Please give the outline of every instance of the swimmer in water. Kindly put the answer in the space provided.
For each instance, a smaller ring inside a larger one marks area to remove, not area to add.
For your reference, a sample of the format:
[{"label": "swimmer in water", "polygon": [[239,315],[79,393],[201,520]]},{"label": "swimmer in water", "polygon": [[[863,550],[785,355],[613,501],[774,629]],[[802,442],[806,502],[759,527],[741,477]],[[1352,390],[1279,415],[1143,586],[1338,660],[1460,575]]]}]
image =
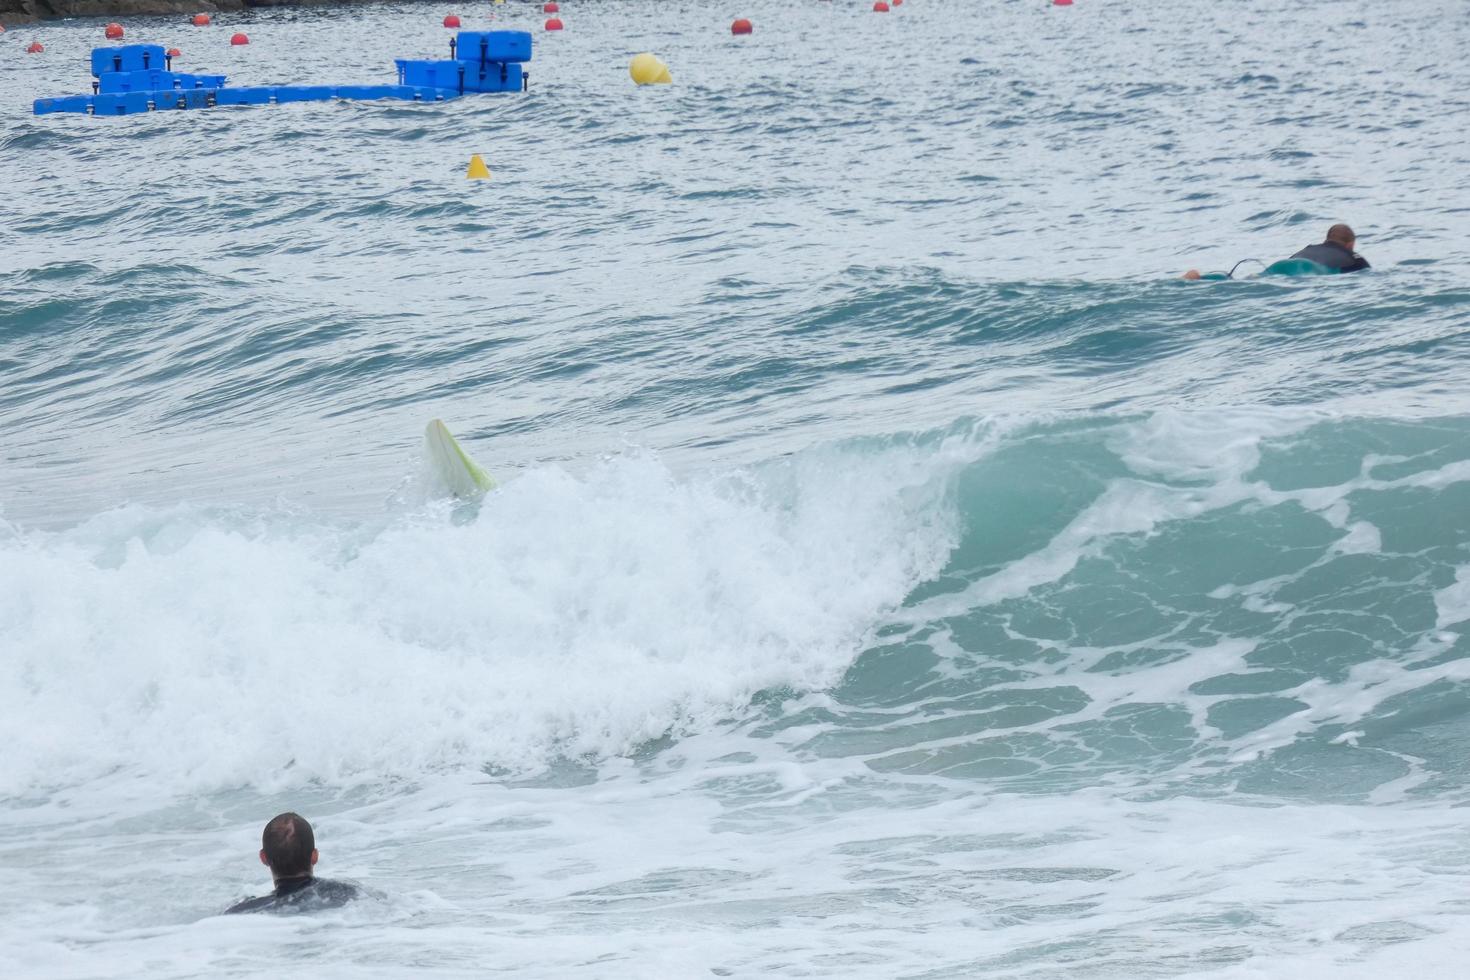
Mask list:
[{"label": "swimmer in water", "polygon": [[[1371,268],[1367,260],[1354,251],[1356,237],[1350,226],[1338,222],[1328,230],[1326,238],[1322,243],[1306,247],[1294,254],[1289,258],[1307,260],[1339,273],[1349,273]],[[1199,270],[1190,269],[1182,277],[1187,280],[1232,278],[1230,274],[1212,273],[1203,276]]]},{"label": "swimmer in water", "polygon": [[291,811],[275,816],[266,826],[262,836],[262,848],[259,853],[261,863],[270,868],[275,888],[271,894],[243,901],[228,909],[226,914],[263,911],[280,912],[300,912],[339,907],[357,896],[359,891],[352,884],[316,878],[312,871],[320,856],[315,848],[313,829],[304,818]]}]

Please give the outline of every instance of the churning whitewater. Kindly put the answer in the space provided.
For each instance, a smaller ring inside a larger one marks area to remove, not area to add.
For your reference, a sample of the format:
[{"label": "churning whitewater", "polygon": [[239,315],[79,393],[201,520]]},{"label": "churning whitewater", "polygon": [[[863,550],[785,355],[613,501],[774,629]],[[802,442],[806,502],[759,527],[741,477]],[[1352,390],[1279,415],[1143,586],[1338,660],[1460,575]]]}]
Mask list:
[{"label": "churning whitewater", "polygon": [[[103,22],[54,21],[0,34],[0,156],[9,175],[0,219],[0,511],[0,963],[14,977],[451,977],[1210,978],[1455,976],[1470,951],[1465,805],[1470,804],[1470,252],[1465,121],[1470,25],[1454,2],[1198,4],[913,0],[876,15],[868,3],[710,5],[568,0],[552,35],[537,4],[458,12],[467,26],[535,30],[530,90],[433,104],[323,103],[100,118],[29,115],[30,99],[72,84]],[[442,48],[444,9],[391,5],[226,12],[188,35],[175,17],[129,20],[129,39],[172,45],[232,76],[320,83]],[[285,810],[311,819],[322,877],[355,883],[361,898],[309,916],[221,915],[271,884],[256,856],[265,822]],[[1341,276],[1184,283],[1181,272],[1291,256],[1342,221],[1373,269]],[[454,497],[423,459],[421,433],[437,417],[496,481],[484,495]],[[626,66],[642,50],[668,63],[671,84],[635,88]],[[470,154],[482,154],[492,178],[465,181]]]}]

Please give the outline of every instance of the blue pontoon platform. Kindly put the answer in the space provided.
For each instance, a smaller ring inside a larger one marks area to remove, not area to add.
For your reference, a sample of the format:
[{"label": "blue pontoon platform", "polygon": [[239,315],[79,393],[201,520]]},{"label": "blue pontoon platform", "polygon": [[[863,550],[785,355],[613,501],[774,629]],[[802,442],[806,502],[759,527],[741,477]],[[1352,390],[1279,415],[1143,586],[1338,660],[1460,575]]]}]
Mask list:
[{"label": "blue pontoon platform", "polygon": [[132,45],[94,49],[91,56],[94,94],[37,99],[34,104],[35,115],[63,112],[113,116],[164,110],[202,108],[229,105],[260,105],[340,99],[394,99],[406,101],[442,101],[468,94],[525,91],[530,77],[523,67],[532,57],[532,37],[528,32],[512,31],[464,32],[450,42],[450,60],[396,60],[397,84],[299,85],[228,87],[226,75],[175,73],[162,45]]}]

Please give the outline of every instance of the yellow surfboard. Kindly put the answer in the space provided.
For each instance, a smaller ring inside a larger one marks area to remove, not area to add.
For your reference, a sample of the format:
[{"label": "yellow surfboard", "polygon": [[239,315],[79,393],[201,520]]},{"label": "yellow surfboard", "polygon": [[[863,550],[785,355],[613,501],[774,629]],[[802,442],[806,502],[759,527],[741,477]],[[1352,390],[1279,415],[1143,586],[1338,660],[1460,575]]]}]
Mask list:
[{"label": "yellow surfboard", "polygon": [[432,474],[454,496],[464,498],[477,497],[496,486],[489,474],[474,461],[455,439],[441,420],[435,418],[426,426],[424,442],[425,457]]}]

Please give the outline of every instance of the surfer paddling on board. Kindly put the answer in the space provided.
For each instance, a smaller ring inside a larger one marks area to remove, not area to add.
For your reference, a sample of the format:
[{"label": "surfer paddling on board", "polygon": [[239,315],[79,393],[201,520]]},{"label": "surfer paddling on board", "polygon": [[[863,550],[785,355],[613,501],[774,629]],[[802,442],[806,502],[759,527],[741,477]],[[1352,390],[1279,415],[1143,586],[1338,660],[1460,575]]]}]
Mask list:
[{"label": "surfer paddling on board", "polygon": [[[1355,251],[1356,237],[1351,227],[1341,222],[1330,227],[1323,243],[1308,246],[1295,253],[1290,258],[1267,268],[1267,272],[1278,271],[1276,267],[1298,262],[1311,263],[1308,267],[1312,272],[1349,273],[1371,268],[1369,262]],[[1197,269],[1190,269],[1182,277],[1187,280],[1232,278],[1234,270],[1229,273],[1215,273],[1201,274]],[[1300,274],[1306,270],[1279,269],[1286,274]]]},{"label": "surfer paddling on board", "polygon": [[1355,272],[1370,268],[1368,261],[1354,251],[1356,240],[1355,234],[1349,225],[1338,223],[1329,229],[1324,243],[1309,246],[1292,255],[1291,259],[1305,259],[1341,273]]},{"label": "surfer paddling on board", "polygon": [[228,909],[226,914],[263,911],[282,912],[302,912],[341,906],[358,895],[358,889],[351,884],[316,878],[312,870],[319,858],[311,825],[302,817],[292,811],[275,816],[266,826],[262,835],[262,847],[259,853],[261,863],[270,868],[275,888],[271,894],[243,901]]}]

